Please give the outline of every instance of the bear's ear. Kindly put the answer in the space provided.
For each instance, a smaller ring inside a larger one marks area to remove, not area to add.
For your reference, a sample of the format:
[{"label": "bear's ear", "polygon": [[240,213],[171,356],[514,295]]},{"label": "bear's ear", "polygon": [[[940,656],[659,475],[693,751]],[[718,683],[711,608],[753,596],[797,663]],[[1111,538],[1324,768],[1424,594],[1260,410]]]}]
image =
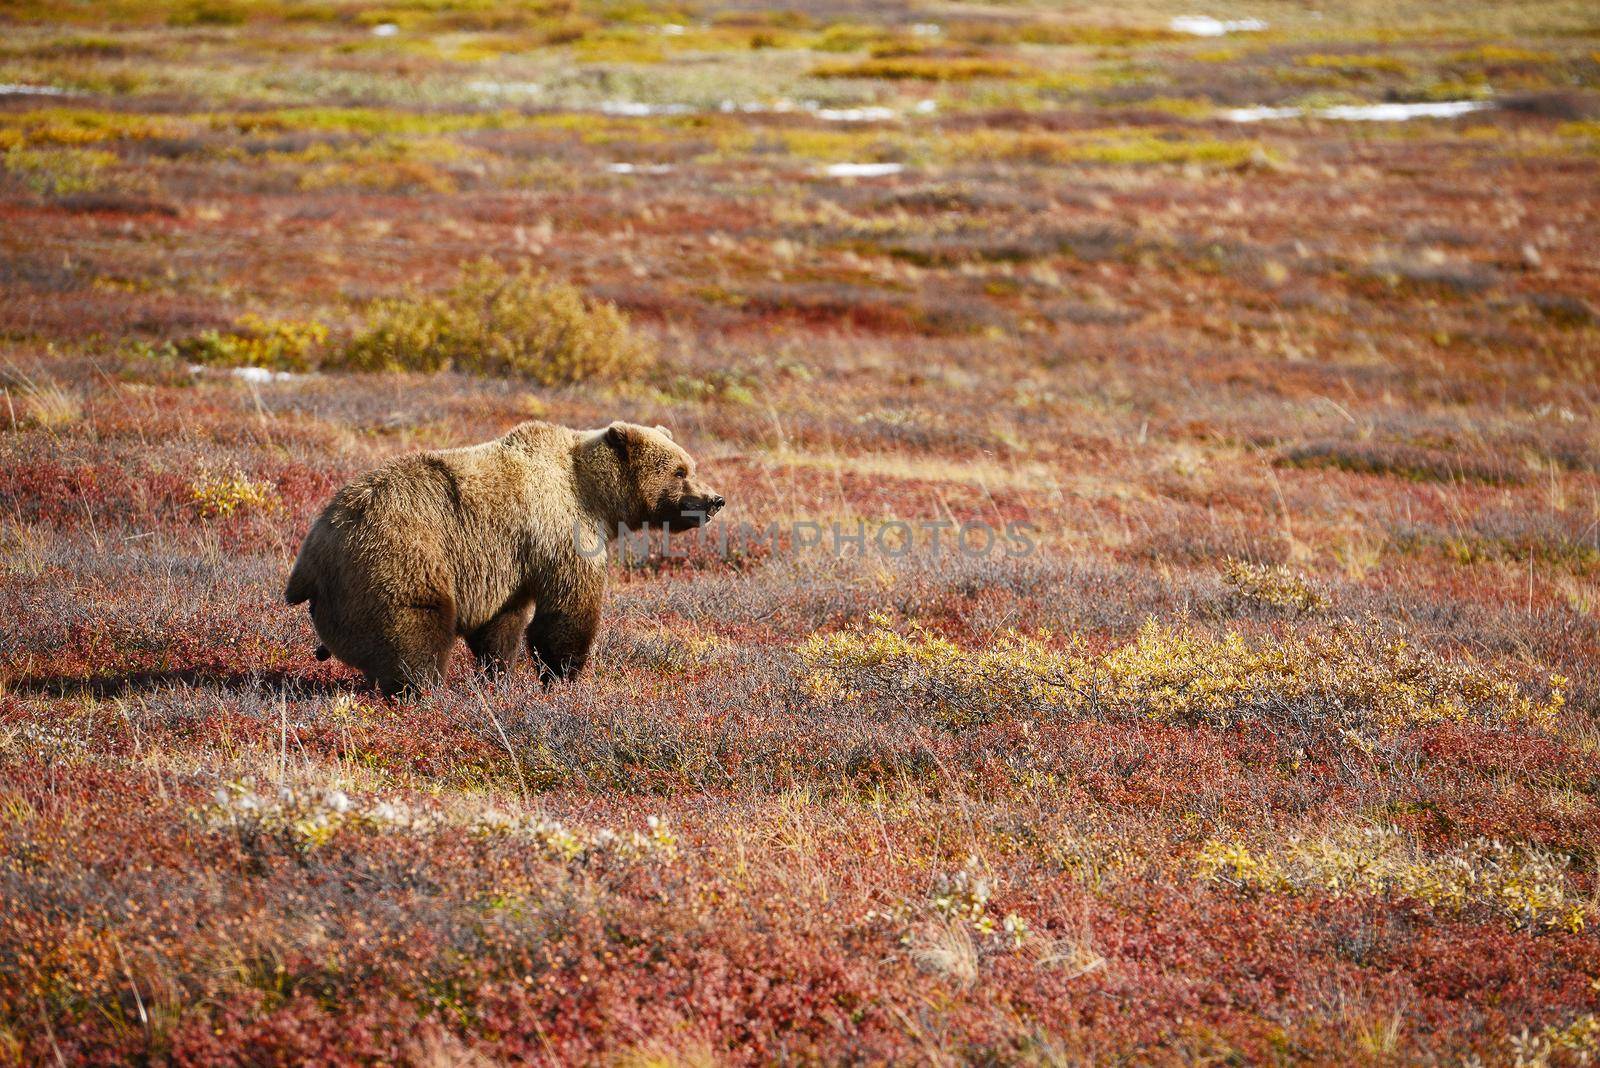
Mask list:
[{"label": "bear's ear", "polygon": [[668,427],[661,425],[657,425],[654,429],[670,440],[675,440],[671,431]]},{"label": "bear's ear", "polygon": [[608,426],[605,432],[605,441],[617,451],[620,457],[626,459],[628,452],[628,440],[629,434],[627,429],[622,423],[614,422]]}]

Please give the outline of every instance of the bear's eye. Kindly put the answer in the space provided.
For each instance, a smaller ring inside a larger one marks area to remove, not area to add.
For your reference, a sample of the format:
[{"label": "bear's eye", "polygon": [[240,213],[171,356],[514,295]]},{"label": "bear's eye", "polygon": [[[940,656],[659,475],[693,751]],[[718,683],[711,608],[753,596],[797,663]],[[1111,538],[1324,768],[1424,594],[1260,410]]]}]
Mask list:
[{"label": "bear's eye", "polygon": [[674,473],[674,477],[682,479],[687,477],[688,471],[686,466],[679,466]]}]

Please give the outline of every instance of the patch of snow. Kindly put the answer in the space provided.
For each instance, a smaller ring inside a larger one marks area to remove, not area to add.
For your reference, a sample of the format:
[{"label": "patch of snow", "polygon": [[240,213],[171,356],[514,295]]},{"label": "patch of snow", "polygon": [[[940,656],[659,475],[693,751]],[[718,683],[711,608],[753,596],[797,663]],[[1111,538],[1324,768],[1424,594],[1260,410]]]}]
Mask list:
[{"label": "patch of snow", "polygon": [[925,99],[918,102],[914,107],[914,111],[920,114],[931,114],[937,111],[938,107],[937,101],[933,99]]},{"label": "patch of snow", "polygon": [[900,173],[905,169],[902,163],[839,163],[827,166],[825,173],[830,177],[870,177],[887,176]]},{"label": "patch of snow", "polygon": [[1345,121],[1405,121],[1415,118],[1451,118],[1488,108],[1493,105],[1487,101],[1472,100],[1416,103],[1389,103],[1369,105],[1337,106],[1311,110],[1293,107],[1255,107],[1231,109],[1223,113],[1224,118],[1232,122],[1246,123],[1306,116]]},{"label": "patch of snow", "polygon": [[855,108],[816,108],[814,114],[823,121],[840,122],[867,122],[892,120],[898,117],[898,113],[891,108],[879,106],[864,106]]},{"label": "patch of snow", "polygon": [[1449,118],[1485,109],[1491,106],[1487,101],[1472,100],[1402,104],[1387,104],[1331,107],[1318,112],[1321,117],[1353,121],[1403,121],[1413,118]]},{"label": "patch of snow", "polygon": [[645,117],[665,115],[681,115],[691,113],[694,109],[684,104],[651,104],[642,102],[614,100],[603,102],[599,109],[603,114],[625,117]]},{"label": "patch of snow", "polygon": [[911,29],[914,36],[933,37],[943,34],[943,28],[939,24],[931,23],[917,23],[912,25]]},{"label": "patch of snow", "polygon": [[686,26],[679,24],[664,24],[659,27],[659,32],[668,36],[676,36],[683,35],[686,31]]},{"label": "patch of snow", "polygon": [[1255,106],[1251,107],[1230,109],[1224,112],[1224,118],[1232,122],[1245,123],[1300,117],[1304,112],[1302,108],[1295,107],[1277,107]]},{"label": "patch of snow", "polygon": [[69,95],[69,91],[55,86],[25,84],[21,83],[0,83],[0,95],[28,95],[51,96]]},{"label": "patch of snow", "polygon": [[232,368],[230,372],[234,377],[253,383],[261,383],[291,380],[300,377],[290,372],[276,371],[265,368],[252,366]]},{"label": "patch of snow", "polygon": [[622,162],[606,164],[606,169],[609,173],[618,174],[642,174],[657,175],[670,173],[673,169],[672,165],[662,164],[637,164]]},{"label": "patch of snow", "polygon": [[1174,17],[1169,24],[1171,31],[1202,37],[1219,37],[1232,33],[1265,31],[1268,24],[1260,19],[1220,20],[1210,16],[1191,15]]},{"label": "patch of snow", "polygon": [[390,22],[374,25],[371,32],[374,36],[387,38],[396,36],[399,32],[399,28],[397,24]]}]

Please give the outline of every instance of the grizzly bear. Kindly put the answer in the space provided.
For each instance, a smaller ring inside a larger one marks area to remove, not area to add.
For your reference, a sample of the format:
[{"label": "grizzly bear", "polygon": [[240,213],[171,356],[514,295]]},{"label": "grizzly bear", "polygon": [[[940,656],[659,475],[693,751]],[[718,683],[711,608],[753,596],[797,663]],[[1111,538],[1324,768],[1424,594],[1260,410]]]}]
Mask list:
[{"label": "grizzly bear", "polygon": [[724,506],[724,499],[698,479],[694,459],[662,428],[615,422],[602,430],[582,431],[530,421],[485,444],[399,457],[342,487],[318,517],[303,544],[284,592],[290,605],[308,601],[323,659],[330,653],[361,671],[388,697],[440,681],[456,638],[464,638],[483,670],[497,674],[511,665],[523,636],[546,686],[583,668],[599,623],[606,571],[604,545],[621,530],[656,525],[682,531],[703,523]]}]

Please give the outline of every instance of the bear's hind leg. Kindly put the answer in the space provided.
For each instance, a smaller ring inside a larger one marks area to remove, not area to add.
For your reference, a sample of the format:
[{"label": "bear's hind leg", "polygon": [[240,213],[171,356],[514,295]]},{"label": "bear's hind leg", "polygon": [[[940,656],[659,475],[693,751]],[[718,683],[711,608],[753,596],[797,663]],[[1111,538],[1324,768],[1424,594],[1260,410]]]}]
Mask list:
[{"label": "bear's hind leg", "polygon": [[456,637],[454,604],[447,597],[436,603],[398,607],[385,629],[383,653],[368,671],[385,697],[393,698],[403,693],[421,691],[442,681]]},{"label": "bear's hind leg", "polygon": [[515,659],[520,641],[532,613],[530,608],[504,611],[466,637],[467,643],[481,670],[491,677],[496,677],[508,669]]}]

